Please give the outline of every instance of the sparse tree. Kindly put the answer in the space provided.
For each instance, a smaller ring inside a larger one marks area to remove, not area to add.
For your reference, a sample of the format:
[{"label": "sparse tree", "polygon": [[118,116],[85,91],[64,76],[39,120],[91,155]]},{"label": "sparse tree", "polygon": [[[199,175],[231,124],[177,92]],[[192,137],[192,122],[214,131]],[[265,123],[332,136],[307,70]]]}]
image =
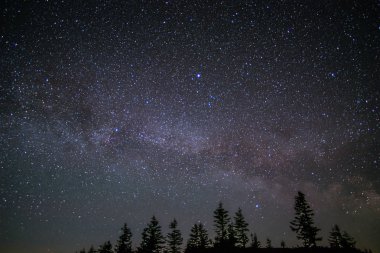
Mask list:
[{"label": "sparse tree", "polygon": [[282,247],[280,248],[285,248],[286,245],[284,240],[281,240],[280,246]]},{"label": "sparse tree", "polygon": [[266,248],[272,248],[271,240],[268,238],[266,240]]},{"label": "sparse tree", "polygon": [[112,245],[110,241],[105,242],[104,244],[100,245],[98,252],[99,253],[110,253],[114,252],[112,250]]},{"label": "sparse tree", "polygon": [[230,221],[230,218],[228,214],[228,211],[223,208],[223,204],[220,202],[217,209],[214,212],[214,223],[216,235],[215,240],[215,246],[218,247],[224,246],[227,243],[228,239],[228,225]]},{"label": "sparse tree", "polygon": [[182,238],[180,230],[177,227],[177,222],[175,219],[170,223],[169,227],[171,230],[171,232],[167,234],[168,252],[171,253],[177,253],[181,252],[181,246],[183,242],[183,238]]},{"label": "sparse tree", "polygon": [[343,248],[355,248],[356,242],[353,237],[349,235],[346,231],[344,231],[342,237],[342,244]]},{"label": "sparse tree", "polygon": [[342,233],[338,225],[334,225],[330,233],[328,240],[331,248],[355,248],[355,245],[356,243],[353,237],[352,237],[345,231]]},{"label": "sparse tree", "polygon": [[165,242],[161,232],[161,227],[159,224],[158,220],[153,215],[150,222],[147,227],[143,229],[142,235],[142,239],[138,252],[141,252],[158,253],[162,252],[163,246]]},{"label": "sparse tree", "polygon": [[131,241],[132,235],[131,231],[128,227],[126,223],[125,223],[121,230],[122,232],[122,234],[120,236],[118,242],[117,240],[116,250],[115,248],[116,253],[131,253],[132,251],[132,239]]},{"label": "sparse tree", "polygon": [[261,245],[260,240],[259,242],[256,234],[257,233],[252,234],[251,232],[251,242],[252,240],[251,244],[251,248],[256,248],[256,249],[261,247]]},{"label": "sparse tree", "polygon": [[234,224],[236,239],[236,246],[241,248],[245,248],[249,240],[247,234],[249,231],[248,227],[248,223],[245,220],[244,216],[243,216],[241,208],[239,208],[235,215],[234,220],[235,224]]},{"label": "sparse tree", "polygon": [[306,201],[305,196],[302,192],[298,192],[298,194],[295,198],[295,218],[290,222],[290,226],[291,230],[297,232],[297,238],[303,241],[304,247],[316,247],[316,242],[322,240],[319,236],[318,238],[317,233],[321,230],[315,226],[313,218],[314,216],[314,212]]},{"label": "sparse tree", "polygon": [[186,247],[186,251],[184,252],[190,252],[194,250],[200,250],[208,248],[210,245],[210,241],[208,237],[207,231],[204,227],[202,223],[198,223],[200,224],[194,224],[191,230],[190,236]]},{"label": "sparse tree", "polygon": [[331,248],[341,248],[341,241],[342,237],[339,226],[338,225],[334,225],[330,233],[328,240],[329,243]]}]

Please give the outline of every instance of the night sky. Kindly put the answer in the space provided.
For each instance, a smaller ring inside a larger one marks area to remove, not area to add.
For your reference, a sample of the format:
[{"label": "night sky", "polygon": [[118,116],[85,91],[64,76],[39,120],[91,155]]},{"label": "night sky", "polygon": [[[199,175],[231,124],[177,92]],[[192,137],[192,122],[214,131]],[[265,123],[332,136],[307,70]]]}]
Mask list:
[{"label": "night sky", "polygon": [[256,232],[262,243],[268,236],[276,248],[284,238],[288,246],[296,246],[298,242],[288,225],[294,214],[294,197],[298,190],[303,191],[315,212],[316,225],[322,229],[323,245],[327,245],[328,233],[335,222],[356,239],[358,247],[380,252],[380,112],[379,104],[380,56],[380,2],[371,0],[307,1],[38,1],[6,1],[1,2],[0,68],[0,252],[36,253],[45,252],[69,253],[92,244],[96,247],[108,239],[114,244],[125,221],[131,227],[135,246],[139,243],[142,230],[155,213],[166,234],[170,220],[176,217],[186,241],[192,225],[199,221],[204,222],[210,236],[214,237],[212,212],[221,200],[232,215],[241,207],[252,232]]}]

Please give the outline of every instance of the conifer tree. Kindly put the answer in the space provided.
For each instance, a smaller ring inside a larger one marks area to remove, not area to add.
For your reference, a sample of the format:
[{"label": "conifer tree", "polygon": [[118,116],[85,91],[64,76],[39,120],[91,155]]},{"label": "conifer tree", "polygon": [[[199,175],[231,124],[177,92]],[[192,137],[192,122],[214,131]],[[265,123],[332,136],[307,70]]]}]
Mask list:
[{"label": "conifer tree", "polygon": [[190,252],[194,250],[200,250],[208,248],[210,246],[210,242],[208,236],[207,231],[204,227],[202,223],[198,223],[200,224],[194,224],[191,230],[190,236],[186,247],[186,251],[184,252]]},{"label": "conifer tree", "polygon": [[131,231],[128,227],[126,223],[125,223],[121,230],[122,230],[122,234],[120,236],[116,246],[116,253],[131,253],[132,251],[132,239],[131,241],[132,235]]},{"label": "conifer tree", "polygon": [[316,247],[316,242],[321,240],[323,238],[317,237],[317,233],[321,230],[315,226],[314,227],[314,222],[313,218],[314,216],[314,212],[306,201],[305,196],[302,192],[298,192],[298,194],[295,198],[295,218],[290,222],[290,226],[291,230],[297,232],[297,238],[303,241],[304,247]]},{"label": "conifer tree", "polygon": [[96,253],[96,251],[92,245],[88,251],[88,253]]},{"label": "conifer tree", "polygon": [[106,242],[99,247],[98,253],[113,253],[112,249],[112,245],[110,241],[108,241]]},{"label": "conifer tree", "polygon": [[236,241],[236,246],[241,248],[245,248],[249,240],[247,234],[249,231],[248,227],[248,223],[245,220],[244,216],[243,216],[241,208],[239,208],[235,215],[234,220],[235,224],[234,225],[235,229]]},{"label": "conifer tree", "polygon": [[147,227],[143,229],[142,235],[142,239],[138,252],[160,253],[162,251],[164,243],[165,242],[161,232],[161,227],[159,224],[158,220],[153,215],[150,222]]},{"label": "conifer tree", "polygon": [[332,229],[329,236],[328,241],[329,243],[331,248],[341,248],[341,241],[342,237],[339,226],[335,224]]},{"label": "conifer tree", "polygon": [[343,248],[355,248],[356,242],[353,237],[349,235],[346,231],[344,231],[342,237],[342,244]]},{"label": "conifer tree", "polygon": [[218,247],[223,246],[227,243],[228,239],[228,225],[230,221],[230,218],[228,214],[228,211],[223,208],[223,206],[222,202],[220,202],[217,209],[214,212],[214,224],[216,236],[215,239],[215,246]]},{"label": "conifer tree", "polygon": [[328,240],[331,248],[355,248],[355,245],[356,243],[353,237],[352,237],[345,231],[342,233],[338,225],[335,224],[332,229],[329,236]]},{"label": "conifer tree", "polygon": [[177,227],[177,222],[175,219],[170,223],[169,227],[171,230],[171,232],[167,234],[168,252],[171,253],[177,253],[181,252],[181,246],[183,242],[183,239],[180,232]]},{"label": "conifer tree", "polygon": [[227,233],[228,231],[228,235],[227,238],[228,236],[227,245],[225,245],[229,248],[235,248],[236,246],[237,241],[236,238],[236,233],[234,227],[234,225],[233,224],[229,224],[228,226]]},{"label": "conifer tree", "polygon": [[256,248],[256,249],[261,247],[261,245],[260,240],[259,242],[256,234],[257,233],[252,234],[251,232],[251,242],[252,240],[251,244],[251,248]]}]

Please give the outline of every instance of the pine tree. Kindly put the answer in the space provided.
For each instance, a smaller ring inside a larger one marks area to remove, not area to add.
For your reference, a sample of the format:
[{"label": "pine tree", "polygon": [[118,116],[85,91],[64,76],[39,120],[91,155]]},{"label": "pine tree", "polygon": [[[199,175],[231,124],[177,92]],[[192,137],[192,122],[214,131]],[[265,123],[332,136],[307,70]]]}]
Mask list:
[{"label": "pine tree", "polygon": [[355,248],[356,242],[353,237],[352,237],[345,231],[344,230],[342,237],[342,244],[343,248]]},{"label": "pine tree", "polygon": [[243,216],[241,208],[239,208],[235,215],[234,219],[235,223],[234,225],[235,227],[236,239],[236,243],[237,247],[244,248],[245,248],[249,240],[247,234],[249,231],[248,227],[248,223],[245,220],[244,216]]},{"label": "pine tree", "polygon": [[88,253],[96,253],[96,251],[92,245],[88,251]]},{"label": "pine tree", "polygon": [[302,192],[298,192],[298,194],[295,198],[295,216],[294,220],[290,222],[291,226],[290,225],[291,230],[297,232],[297,238],[303,241],[304,247],[316,247],[316,242],[322,240],[322,238],[316,236],[320,229],[314,226],[313,215],[314,217],[314,212],[306,201],[305,196]]},{"label": "pine tree", "polygon": [[330,233],[328,240],[331,248],[355,248],[355,245],[356,243],[353,237],[352,237],[345,231],[343,231],[343,235],[338,225],[334,225]]},{"label": "pine tree", "polygon": [[252,234],[251,232],[251,239],[252,243],[251,244],[251,248],[256,248],[256,249],[261,247],[261,245],[260,240],[259,242],[256,234],[257,233]]},{"label": "pine tree", "polygon": [[120,236],[116,246],[116,253],[131,253],[132,251],[132,239],[131,241],[132,235],[131,231],[128,227],[126,223],[125,223],[122,229],[122,233]]},{"label": "pine tree", "polygon": [[266,248],[272,248],[271,240],[268,238],[266,240]]},{"label": "pine tree", "polygon": [[142,239],[138,252],[142,252],[157,253],[161,252],[163,248],[163,246],[165,242],[161,232],[161,227],[159,224],[157,219],[153,215],[150,222],[147,227],[143,229],[142,235]]},{"label": "pine tree", "polygon": [[339,226],[338,225],[334,225],[330,233],[328,240],[329,243],[331,248],[340,248],[342,247],[341,242],[342,237]]},{"label": "pine tree", "polygon": [[98,251],[98,253],[113,253],[112,249],[112,245],[110,241],[105,242],[102,246],[101,244]]},{"label": "pine tree", "polygon": [[202,223],[198,223],[200,224],[194,224],[191,230],[190,236],[186,247],[186,251],[184,252],[190,252],[194,250],[200,250],[208,248],[210,246],[210,242],[208,236],[207,231],[204,227]]},{"label": "pine tree", "polygon": [[168,252],[171,253],[177,253],[181,252],[181,246],[183,242],[183,239],[181,235],[180,230],[177,229],[177,222],[175,219],[170,223],[169,227],[171,230],[171,231],[167,236],[168,248]]},{"label": "pine tree", "polygon": [[227,243],[228,239],[228,225],[230,221],[230,218],[228,214],[228,211],[223,208],[223,204],[220,202],[217,209],[214,212],[214,223],[216,235],[215,240],[215,246],[218,247],[224,246]]},{"label": "pine tree", "polygon": [[237,243],[236,234],[234,227],[234,225],[233,224],[229,224],[228,226],[227,233],[228,231],[227,241],[227,245],[225,245],[229,248],[235,248]]}]

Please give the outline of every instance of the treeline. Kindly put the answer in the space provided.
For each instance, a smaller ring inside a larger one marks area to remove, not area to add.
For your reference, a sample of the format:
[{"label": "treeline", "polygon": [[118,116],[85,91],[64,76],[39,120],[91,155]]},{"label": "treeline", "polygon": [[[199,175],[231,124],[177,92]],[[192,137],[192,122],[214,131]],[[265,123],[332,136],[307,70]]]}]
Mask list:
[{"label": "treeline", "polygon": [[[341,231],[338,225],[333,225],[328,240],[330,248],[325,248],[317,247],[317,243],[323,239],[317,234],[321,231],[314,223],[314,213],[302,192],[298,192],[295,198],[295,214],[294,218],[290,223],[290,229],[296,233],[298,239],[302,242],[302,246],[290,249],[286,248],[286,244],[284,240],[281,241],[280,248],[274,248],[270,239],[268,237],[263,243],[258,240],[256,233],[250,233],[248,228],[249,224],[245,220],[242,210],[239,208],[232,218],[224,207],[221,202],[213,213],[215,238],[211,240],[205,227],[202,223],[197,223],[192,226],[188,240],[185,246],[183,238],[181,232],[178,228],[177,220],[173,219],[169,226],[170,231],[167,235],[163,235],[159,222],[154,215],[142,232],[142,239],[140,244],[135,251],[132,247],[132,232],[126,223],[122,228],[122,232],[114,247],[109,240],[95,249],[92,245],[88,251],[83,249],[78,252],[80,253],[178,253],[183,252],[183,245],[185,253],[217,252],[327,252],[362,252],[355,248],[356,243],[353,237],[349,235],[346,231]],[[369,249],[364,252],[371,252]]]}]

